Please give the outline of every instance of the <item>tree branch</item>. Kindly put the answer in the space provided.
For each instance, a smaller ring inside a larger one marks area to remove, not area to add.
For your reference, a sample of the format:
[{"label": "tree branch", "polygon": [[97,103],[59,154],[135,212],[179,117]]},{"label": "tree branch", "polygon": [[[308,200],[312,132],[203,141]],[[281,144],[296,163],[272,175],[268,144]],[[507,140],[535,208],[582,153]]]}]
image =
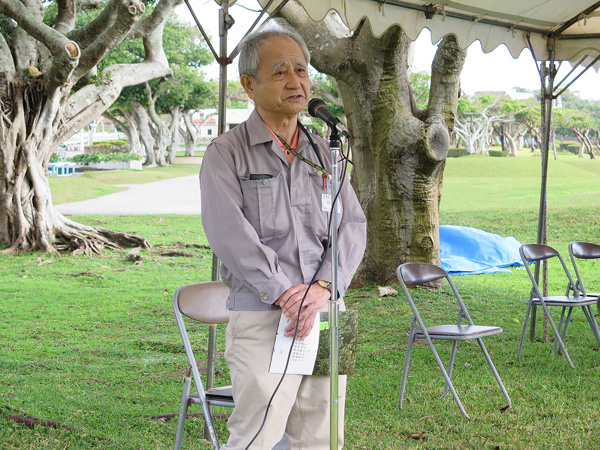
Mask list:
[{"label": "tree branch", "polygon": [[[308,15],[300,5],[295,0],[290,0],[281,11],[281,14],[286,20],[303,38],[309,48],[313,49],[311,53],[311,65],[321,72],[327,73],[336,78],[343,69],[343,64],[347,59],[347,55],[351,50],[351,38],[347,31],[339,21],[336,21],[330,13],[322,22],[313,22]],[[323,70],[327,66],[327,71]]]},{"label": "tree branch", "polygon": [[152,91],[150,86],[147,81],[145,84],[146,89],[146,93],[148,101],[148,104],[146,108],[151,121],[159,127],[165,126],[164,122],[157,113],[155,105],[156,97],[152,95]]},{"label": "tree branch", "polygon": [[77,13],[75,1],[73,0],[57,0],[58,12],[54,24],[54,29],[64,34],[65,34],[72,30],[75,26],[75,22]]},{"label": "tree branch", "polygon": [[80,59],[80,63],[75,72],[74,76],[76,80],[80,78],[90,71],[100,61],[104,58],[106,54],[120,43],[129,33],[146,9],[144,5],[140,0],[118,0],[117,7],[117,17],[113,24],[84,49]]},{"label": "tree branch", "polygon": [[331,94],[323,89],[322,89],[317,86],[311,86],[311,89],[313,92],[315,94],[327,101],[337,106],[343,107],[344,106],[342,100],[335,97]]},{"label": "tree branch", "polygon": [[[12,55],[9,47],[3,35],[0,33],[0,70],[2,74],[0,78],[5,78],[5,81],[11,82],[14,78],[16,74],[16,70]],[[0,88],[0,95],[4,95],[4,94]]]},{"label": "tree branch", "polygon": [[452,131],[458,103],[458,96],[460,89],[460,73],[464,64],[466,52],[459,48],[455,36],[446,36],[440,43],[432,64],[431,88],[427,113],[428,118],[435,116],[442,118],[449,130]]},{"label": "tree branch", "polygon": [[18,1],[0,0],[0,13],[4,14],[16,21],[21,28],[31,36],[45,45],[53,55],[58,55],[62,54],[66,46],[70,41],[68,38],[52,28],[40,22],[39,17],[22,3]]},{"label": "tree branch", "polygon": [[154,61],[162,64],[168,67],[169,63],[164,52],[162,40],[163,33],[163,29],[170,16],[173,14],[175,7],[182,3],[184,0],[161,0],[153,11],[151,15],[139,23],[139,29],[143,31],[144,39],[145,61]]},{"label": "tree branch", "polygon": [[117,17],[118,11],[118,4],[119,0],[111,0],[96,19],[85,26],[71,31],[68,35],[69,38],[78,42],[81,48],[85,48],[98,36],[105,32],[108,28],[112,27]]}]

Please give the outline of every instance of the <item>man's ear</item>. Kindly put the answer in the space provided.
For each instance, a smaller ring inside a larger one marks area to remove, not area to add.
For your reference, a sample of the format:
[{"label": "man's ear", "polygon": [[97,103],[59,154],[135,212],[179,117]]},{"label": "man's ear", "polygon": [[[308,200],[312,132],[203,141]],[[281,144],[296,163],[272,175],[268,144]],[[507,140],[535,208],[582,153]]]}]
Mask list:
[{"label": "man's ear", "polygon": [[256,82],[256,80],[251,76],[247,74],[242,74],[241,79],[240,77],[240,82],[242,86],[246,92],[249,98],[253,99],[254,91],[254,86]]}]

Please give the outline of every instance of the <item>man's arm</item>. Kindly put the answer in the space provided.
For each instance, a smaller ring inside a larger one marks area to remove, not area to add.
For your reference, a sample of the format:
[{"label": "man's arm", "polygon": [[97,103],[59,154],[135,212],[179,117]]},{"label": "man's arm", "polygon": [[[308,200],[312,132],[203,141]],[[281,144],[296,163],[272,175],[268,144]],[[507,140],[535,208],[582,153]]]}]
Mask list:
[{"label": "man's arm", "polygon": [[274,303],[285,290],[293,285],[280,268],[277,255],[272,249],[262,244],[255,230],[243,214],[243,198],[239,180],[231,153],[226,148],[212,143],[207,150],[203,159],[200,177],[202,224],[206,235],[213,251],[235,277],[247,283],[254,288],[262,301],[268,304]]}]

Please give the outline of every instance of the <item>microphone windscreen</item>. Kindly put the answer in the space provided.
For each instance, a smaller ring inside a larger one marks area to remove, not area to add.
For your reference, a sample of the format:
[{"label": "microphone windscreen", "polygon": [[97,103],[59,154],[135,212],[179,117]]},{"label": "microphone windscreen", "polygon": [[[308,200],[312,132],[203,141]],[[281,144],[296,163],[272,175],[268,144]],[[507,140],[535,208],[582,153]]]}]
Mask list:
[{"label": "microphone windscreen", "polygon": [[326,106],[325,102],[322,100],[318,98],[313,98],[309,101],[308,106],[308,113],[313,117],[318,117],[316,113],[316,111],[319,107]]}]

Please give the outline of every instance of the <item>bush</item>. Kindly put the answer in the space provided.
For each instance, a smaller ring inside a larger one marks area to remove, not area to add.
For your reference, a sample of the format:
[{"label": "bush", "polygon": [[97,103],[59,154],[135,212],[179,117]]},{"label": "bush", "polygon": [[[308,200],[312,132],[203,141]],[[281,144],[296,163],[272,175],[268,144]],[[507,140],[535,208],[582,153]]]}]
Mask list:
[{"label": "bush", "polygon": [[140,156],[134,153],[110,153],[106,154],[100,153],[86,153],[73,156],[68,160],[75,162],[88,163],[92,162],[115,161],[126,161],[139,160],[142,158]]},{"label": "bush", "polygon": [[450,148],[448,152],[448,157],[459,157],[468,155],[466,148]]},{"label": "bush", "polygon": [[575,142],[569,141],[571,142],[561,142],[559,146],[561,150],[577,155],[579,154],[580,147],[580,143],[579,142]]},{"label": "bush", "polygon": [[501,150],[489,150],[488,155],[492,157],[507,157],[507,153]]},{"label": "bush", "polygon": [[107,154],[115,152],[128,152],[128,141],[123,139],[119,140],[109,141],[96,141],[91,145],[85,147],[85,153],[103,153]]}]

